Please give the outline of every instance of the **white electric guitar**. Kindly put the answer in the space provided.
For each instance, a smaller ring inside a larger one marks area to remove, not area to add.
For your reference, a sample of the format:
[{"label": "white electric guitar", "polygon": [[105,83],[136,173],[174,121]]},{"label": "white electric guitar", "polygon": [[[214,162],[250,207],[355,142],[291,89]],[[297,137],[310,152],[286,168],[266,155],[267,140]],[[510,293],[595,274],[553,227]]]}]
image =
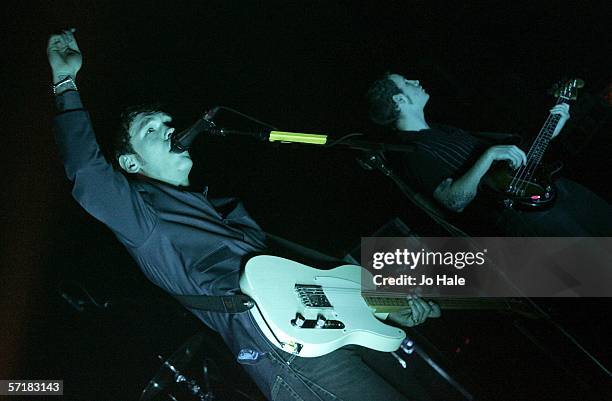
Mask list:
[{"label": "white electric guitar", "polygon": [[[320,270],[289,260],[274,256],[262,255],[251,258],[247,263],[240,281],[241,291],[252,298],[256,304],[250,311],[259,327],[270,342],[282,350],[304,357],[315,357],[327,354],[345,345],[354,344],[385,352],[396,351],[406,336],[404,330],[385,324],[374,313],[387,313],[409,308],[406,297],[402,295],[362,291],[362,273],[366,283],[372,283],[371,274],[358,265],[343,265],[330,270]],[[518,301],[504,299],[452,298],[436,298],[435,302],[443,309],[514,309],[512,304]]]}]

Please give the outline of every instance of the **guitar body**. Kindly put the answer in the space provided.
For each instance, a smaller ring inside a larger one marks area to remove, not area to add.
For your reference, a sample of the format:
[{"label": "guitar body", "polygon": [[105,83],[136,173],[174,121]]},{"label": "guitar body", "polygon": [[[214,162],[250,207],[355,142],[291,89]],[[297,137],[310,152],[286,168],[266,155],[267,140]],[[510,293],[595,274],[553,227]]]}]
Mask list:
[{"label": "guitar body", "polygon": [[357,344],[381,351],[389,352],[397,350],[405,336],[405,331],[385,324],[375,317],[374,312],[365,301],[361,294],[361,275],[365,274],[366,279],[372,282],[370,273],[357,265],[343,265],[330,270],[319,270],[290,260],[268,255],[252,257],[247,263],[240,281],[241,291],[255,300],[256,306],[250,310],[256,322],[266,337],[276,346],[286,351],[304,357],[315,357],[324,355],[348,344]]},{"label": "guitar body", "polygon": [[[553,182],[554,175],[561,170],[562,166],[560,162],[543,166],[537,169],[529,180],[514,180],[517,171],[511,169],[505,162],[501,162],[491,168],[491,169],[483,178],[481,182],[481,187],[500,203],[502,206],[525,210],[542,210],[552,206],[556,198],[556,191]],[[513,190],[513,188],[520,188],[520,191]]]}]

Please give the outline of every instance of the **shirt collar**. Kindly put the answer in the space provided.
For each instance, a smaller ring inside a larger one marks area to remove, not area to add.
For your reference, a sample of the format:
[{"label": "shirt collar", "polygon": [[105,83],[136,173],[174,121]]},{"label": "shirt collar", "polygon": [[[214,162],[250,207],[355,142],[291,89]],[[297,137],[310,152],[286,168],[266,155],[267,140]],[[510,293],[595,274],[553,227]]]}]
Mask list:
[{"label": "shirt collar", "polygon": [[135,179],[153,184],[158,185],[169,187],[180,191],[187,192],[202,192],[205,198],[207,197],[208,191],[208,186],[203,186],[202,190],[190,184],[189,186],[178,186],[170,184],[166,182],[149,177],[142,174],[135,174],[134,177]]}]

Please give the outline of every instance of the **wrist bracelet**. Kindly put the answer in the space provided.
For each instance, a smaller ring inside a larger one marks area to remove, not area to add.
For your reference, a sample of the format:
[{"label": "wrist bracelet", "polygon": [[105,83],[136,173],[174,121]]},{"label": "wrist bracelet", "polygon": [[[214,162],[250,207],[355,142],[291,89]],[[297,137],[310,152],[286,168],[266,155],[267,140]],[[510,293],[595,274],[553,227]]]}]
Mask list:
[{"label": "wrist bracelet", "polygon": [[67,77],[63,79],[59,82],[57,84],[53,84],[52,89],[53,87],[53,94],[57,96],[58,89],[65,86],[68,90],[73,90],[77,91],[78,90],[76,84],[72,78],[72,77],[68,76]]}]

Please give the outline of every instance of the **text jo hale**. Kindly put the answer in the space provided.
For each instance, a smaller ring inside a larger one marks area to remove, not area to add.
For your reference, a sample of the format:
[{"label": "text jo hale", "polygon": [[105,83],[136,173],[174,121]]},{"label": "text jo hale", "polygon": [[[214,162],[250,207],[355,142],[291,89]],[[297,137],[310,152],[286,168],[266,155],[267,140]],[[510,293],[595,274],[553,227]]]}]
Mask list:
[{"label": "text jo hale", "polygon": [[408,275],[402,275],[395,277],[384,277],[381,275],[377,275],[373,276],[373,283],[378,286],[463,286],[467,284],[465,278],[454,275],[450,276],[450,275],[441,274],[434,277],[423,275],[419,277]]}]

